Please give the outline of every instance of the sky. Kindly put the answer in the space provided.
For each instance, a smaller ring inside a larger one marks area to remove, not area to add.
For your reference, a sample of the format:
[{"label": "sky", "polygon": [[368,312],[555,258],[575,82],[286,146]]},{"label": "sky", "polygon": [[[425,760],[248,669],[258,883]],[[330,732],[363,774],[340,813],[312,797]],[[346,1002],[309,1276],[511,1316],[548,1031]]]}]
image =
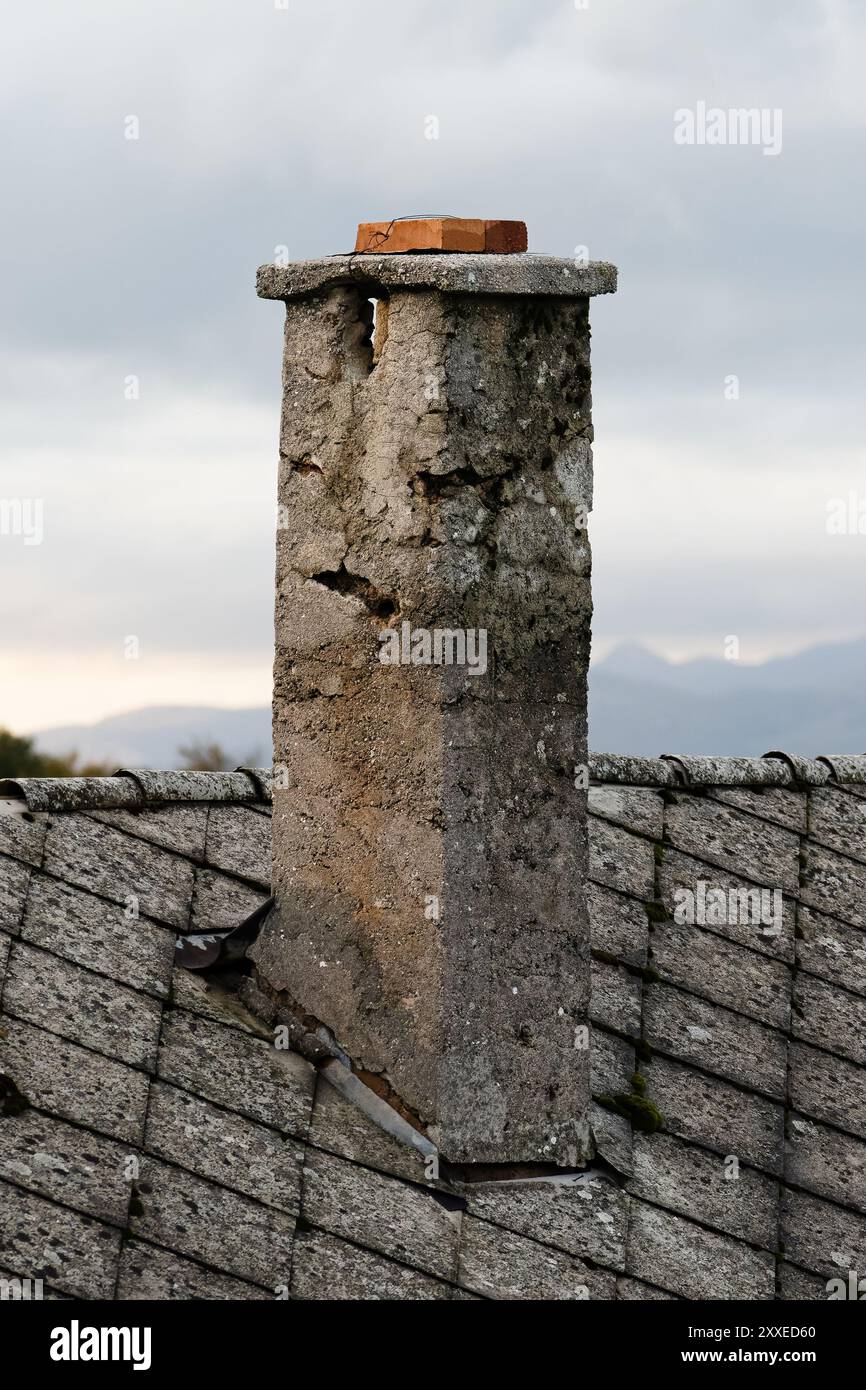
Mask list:
[{"label": "sky", "polygon": [[[865,632],[866,491],[864,277],[866,4],[843,0],[383,0],[47,0],[7,12],[0,64],[3,279],[0,337],[0,724],[21,732],[98,718],[147,704],[257,705],[270,703],[275,488],[280,386],[281,305],[255,298],[254,269],[285,245],[294,260],[352,249],[357,222],[428,211],[525,219],[532,250],[615,262],[620,291],[592,301],[596,492],[592,521],[595,655],[636,640],[673,659],[722,654],[732,634],[746,662]],[[699,142],[701,112],[764,111],[764,134],[739,144],[735,125],[715,122],[716,143]]]}]

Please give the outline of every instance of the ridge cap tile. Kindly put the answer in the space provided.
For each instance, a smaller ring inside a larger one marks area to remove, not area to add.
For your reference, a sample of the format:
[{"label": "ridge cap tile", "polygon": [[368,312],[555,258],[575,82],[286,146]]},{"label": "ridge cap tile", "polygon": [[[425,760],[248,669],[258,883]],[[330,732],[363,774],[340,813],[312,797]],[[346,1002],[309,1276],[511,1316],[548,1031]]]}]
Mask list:
[{"label": "ridge cap tile", "polygon": [[151,806],[188,802],[247,804],[270,802],[273,774],[270,769],[239,768],[230,772],[206,772],[173,770],[119,769],[111,776],[39,777],[0,778],[0,799],[24,802],[27,810],[34,813],[69,811],[112,810],[139,810]]}]

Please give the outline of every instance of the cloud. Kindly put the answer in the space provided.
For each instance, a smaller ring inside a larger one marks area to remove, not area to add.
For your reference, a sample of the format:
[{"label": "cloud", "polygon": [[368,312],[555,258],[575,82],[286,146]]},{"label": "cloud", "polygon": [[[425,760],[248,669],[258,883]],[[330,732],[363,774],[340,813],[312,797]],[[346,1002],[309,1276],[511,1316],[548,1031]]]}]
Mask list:
[{"label": "cloud", "polygon": [[[15,11],[0,56],[0,108],[13,132],[0,163],[7,198],[5,308],[0,333],[6,495],[45,497],[46,543],[29,549],[0,540],[3,630],[16,653],[78,652],[84,667],[113,659],[119,634],[146,630],[149,648],[188,693],[197,652],[203,673],[230,657],[266,672],[269,660],[281,310],[254,298],[254,268],[284,243],[298,259],[349,247],[358,219],[427,210],[526,217],[533,247],[570,255],[579,244],[621,266],[621,293],[593,304],[598,487],[593,529],[598,640],[657,634],[673,645],[743,628],[769,647],[830,625],[846,631],[857,623],[857,539],[832,546],[810,529],[831,491],[862,485],[862,229],[866,199],[859,170],[865,102],[866,14],[845,0],[710,0],[592,0],[585,11],[568,0],[412,0],[290,0],[282,10],[271,0],[85,0],[73,7],[51,0]],[[674,111],[697,103],[783,109],[783,154],[768,160],[757,147],[678,147],[673,140]],[[93,676],[92,716],[107,712],[106,684]],[[440,118],[440,139],[425,139],[426,115]],[[139,400],[123,399],[128,377],[139,379]],[[729,376],[739,378],[739,400],[723,398]],[[137,117],[140,139],[126,140],[127,117]]]}]

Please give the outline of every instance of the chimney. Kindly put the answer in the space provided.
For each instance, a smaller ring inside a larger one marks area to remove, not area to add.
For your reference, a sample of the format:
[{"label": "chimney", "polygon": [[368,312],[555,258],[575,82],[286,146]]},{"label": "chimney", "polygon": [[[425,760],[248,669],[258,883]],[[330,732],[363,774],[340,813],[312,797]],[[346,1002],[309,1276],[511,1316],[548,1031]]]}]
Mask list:
[{"label": "chimney", "polygon": [[616,268],[512,251],[526,242],[522,224],[460,219],[413,219],[360,227],[357,254],[259,269],[258,294],[286,302],[278,515],[274,727],[273,891],[277,902],[253,952],[260,980],[315,1032],[332,1040],[359,1073],[421,1124],[452,1163],[578,1165],[587,1157],[589,953],[586,883],[587,693],[591,600],[587,514],[591,506],[590,296],[616,289]]}]

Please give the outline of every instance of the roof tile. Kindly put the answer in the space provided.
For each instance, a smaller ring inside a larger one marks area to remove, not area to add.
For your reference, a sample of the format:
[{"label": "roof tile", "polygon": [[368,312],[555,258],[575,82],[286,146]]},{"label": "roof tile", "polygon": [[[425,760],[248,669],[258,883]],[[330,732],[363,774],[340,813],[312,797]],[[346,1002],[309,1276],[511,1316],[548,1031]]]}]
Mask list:
[{"label": "roof tile", "polygon": [[826,1278],[847,1278],[848,1270],[866,1270],[866,1219],[830,1203],[800,1192],[783,1189],[780,1220],[782,1241],[787,1258]]},{"label": "roof tile", "polygon": [[378,1251],[387,1256],[444,1279],[454,1279],[462,1214],[439,1201],[435,1193],[308,1147],[304,1169],[302,1214],[307,1222]]},{"label": "roof tile", "polygon": [[162,998],[167,996],[174,955],[174,936],[169,930],[143,917],[128,919],[124,908],[36,872],[33,879],[21,932],[22,939],[63,956],[99,973]]},{"label": "roof tile", "polygon": [[628,1252],[628,1272],[687,1298],[699,1300],[734,1299],[766,1300],[774,1297],[775,1260],[769,1253],[757,1251],[729,1236],[707,1231],[684,1218],[632,1200]]},{"label": "roof tile", "polygon": [[192,894],[193,868],[187,860],[96,821],[88,816],[71,813],[53,818],[46,838],[44,864],[45,872],[68,883],[102,895],[125,906],[133,903],[140,913],[180,928],[187,926]]},{"label": "roof tile", "polygon": [[849,927],[801,905],[798,915],[798,938],[796,945],[798,963],[802,969],[842,986],[852,992],[866,995],[866,933],[862,929]]},{"label": "roof tile", "polygon": [[466,1216],[460,1255],[459,1283],[468,1289],[490,1298],[510,1300],[566,1300],[611,1299],[615,1297],[615,1279],[612,1273],[584,1264],[578,1259],[497,1227],[472,1216]]},{"label": "roof tile", "polygon": [[4,1252],[3,1258],[16,1274],[43,1279],[57,1290],[79,1298],[101,1300],[112,1298],[118,1262],[121,1234],[117,1228],[60,1207],[33,1194],[0,1183],[0,1244]]},{"label": "roof tile", "polygon": [[0,1125],[0,1177],[90,1215],[120,1225],[125,1223],[131,1188],[124,1171],[129,1149],[112,1140],[27,1109],[19,1115],[5,1117]]},{"label": "roof tile", "polygon": [[0,1049],[0,1070],[13,1078],[19,1089],[34,1106],[127,1143],[139,1144],[142,1136],[148,1092],[148,1079],[145,1073],[66,1041],[62,1043],[56,1035],[4,1015]]},{"label": "roof tile", "polygon": [[819,1045],[861,1065],[866,1065],[866,999],[850,994],[804,972],[799,972],[795,978],[792,1032],[803,1041]]},{"label": "roof tile", "polygon": [[739,1155],[741,1161],[777,1174],[781,1173],[784,1153],[784,1113],[781,1103],[736,1088],[726,1082],[659,1055],[653,1055],[650,1061],[642,1065],[650,1097],[664,1116],[664,1129],[684,1139],[698,1142],[724,1156],[733,1153]]},{"label": "roof tile", "polygon": [[271,1300],[274,1296],[271,1291],[214,1271],[176,1254],[138,1240],[126,1240],[121,1254],[117,1298],[122,1301],[131,1300],[218,1300],[222,1301]]},{"label": "roof tile", "polygon": [[777,1246],[778,1182],[743,1164],[739,1167],[736,1180],[731,1180],[727,1168],[729,1156],[713,1154],[665,1134],[635,1134],[634,1145],[634,1171],[626,1187],[634,1195],[773,1252]]},{"label": "roof tile", "polygon": [[270,818],[260,815],[257,811],[243,807],[214,805],[210,809],[208,821],[206,855],[207,862],[219,869],[253,881],[270,891],[271,873],[271,825]]},{"label": "roof tile", "polygon": [[800,893],[801,900],[809,906],[843,919],[856,926],[866,927],[866,865],[806,840],[803,850]]},{"label": "roof tile", "polygon": [[680,1060],[691,1061],[705,1070],[774,1097],[783,1098],[785,1093],[786,1047],[783,1035],[751,1020],[662,984],[655,984],[646,989],[644,1005],[644,1026],[646,1040],[653,1049],[657,1048]]},{"label": "roof tile", "polygon": [[451,1285],[317,1230],[298,1232],[294,1247],[291,1298],[301,1300],[361,1300],[414,1301],[449,1300],[452,1296]]},{"label": "roof tile", "polygon": [[155,1155],[190,1169],[198,1175],[239,1191],[256,1200],[294,1215],[298,1214],[303,1150],[301,1145],[262,1125],[165,1084],[157,1082],[152,1085],[148,1109],[145,1145]]},{"label": "roof tile", "polygon": [[11,935],[18,933],[23,915],[30,879],[31,870],[27,864],[0,855],[0,928]]},{"label": "roof tile", "polygon": [[866,1140],[866,1073],[855,1064],[803,1043],[792,1040],[789,1050],[789,1080],[791,1103],[801,1113],[825,1120]]},{"label": "roof tile", "polygon": [[613,785],[590,786],[588,793],[588,807],[589,813],[659,840],[662,834],[663,804],[661,796],[654,790]]},{"label": "roof tile", "polygon": [[[707,893],[714,889],[747,891],[755,886],[746,879],[666,847],[659,870],[661,898],[669,915],[673,916],[677,906],[686,900],[676,896],[678,890],[686,889],[695,895],[695,906],[702,890]],[[791,898],[783,895],[780,933],[771,932],[750,922],[726,921],[713,924],[713,931],[740,945],[747,946],[766,955],[790,962],[794,960],[795,918],[795,904]]]},{"label": "roof tile", "polygon": [[785,1175],[787,1181],[816,1194],[856,1208],[862,1215],[866,1216],[866,1142],[830,1128],[812,1119],[796,1115],[790,1115],[787,1126],[787,1155]]},{"label": "roof tile", "polygon": [[663,759],[674,763],[682,772],[685,782],[695,786],[786,786],[793,780],[790,768],[782,761],[763,758],[727,757],[698,757],[681,755],[663,754]]},{"label": "roof tile", "polygon": [[768,887],[795,891],[798,884],[799,838],[791,832],[704,797],[695,797],[676,792],[674,803],[667,806],[665,813],[665,837],[674,847],[703,861],[749,877]]},{"label": "roof tile", "polygon": [[158,1072],[160,1077],[250,1118],[300,1137],[306,1135],[312,1106],[314,1071],[308,1062],[295,1053],[277,1050],[273,1044],[236,1029],[222,1026],[178,1009],[166,1011],[159,1053]]},{"label": "roof tile", "polygon": [[154,1065],[161,1010],[156,1000],[26,943],[14,943],[8,964],[3,1003],[5,1012],[135,1066],[150,1068]]},{"label": "roof tile", "polygon": [[146,1156],[141,1163],[141,1176],[136,1185],[141,1207],[130,1215],[130,1228],[133,1233],[235,1276],[275,1290],[290,1284],[293,1217]]},{"label": "roof tile", "polygon": [[204,854],[206,826],[209,808],[206,804],[181,803],[162,806],[149,806],[139,810],[96,810],[87,812],[93,818],[125,833],[196,860],[203,860]]},{"label": "roof tile", "polygon": [[647,914],[643,903],[590,882],[586,885],[591,933],[591,942],[593,949],[606,952],[633,964],[642,965],[646,963],[648,928]]},{"label": "roof tile", "polygon": [[211,931],[235,927],[239,925],[268,899],[270,888],[256,889],[216,871],[196,868],[195,883],[189,928],[193,931]]},{"label": "roof tile", "polygon": [[789,1021],[791,979],[790,972],[784,964],[730,942],[699,926],[680,926],[670,921],[650,926],[651,963],[666,982],[700,995],[775,1027],[786,1030]]},{"label": "roof tile", "polygon": [[41,865],[47,826],[46,819],[7,814],[0,814],[0,853],[11,858],[37,867]]},{"label": "roof tile", "polygon": [[545,1245],[617,1270],[624,1270],[627,1217],[627,1200],[623,1191],[602,1174],[590,1171],[586,1175],[507,1182],[486,1182],[465,1187],[469,1213],[502,1228],[540,1241]]},{"label": "roof tile", "polygon": [[596,817],[590,817],[588,825],[590,860],[589,874],[593,881],[634,895],[643,899],[653,897],[654,864],[652,843]]}]

